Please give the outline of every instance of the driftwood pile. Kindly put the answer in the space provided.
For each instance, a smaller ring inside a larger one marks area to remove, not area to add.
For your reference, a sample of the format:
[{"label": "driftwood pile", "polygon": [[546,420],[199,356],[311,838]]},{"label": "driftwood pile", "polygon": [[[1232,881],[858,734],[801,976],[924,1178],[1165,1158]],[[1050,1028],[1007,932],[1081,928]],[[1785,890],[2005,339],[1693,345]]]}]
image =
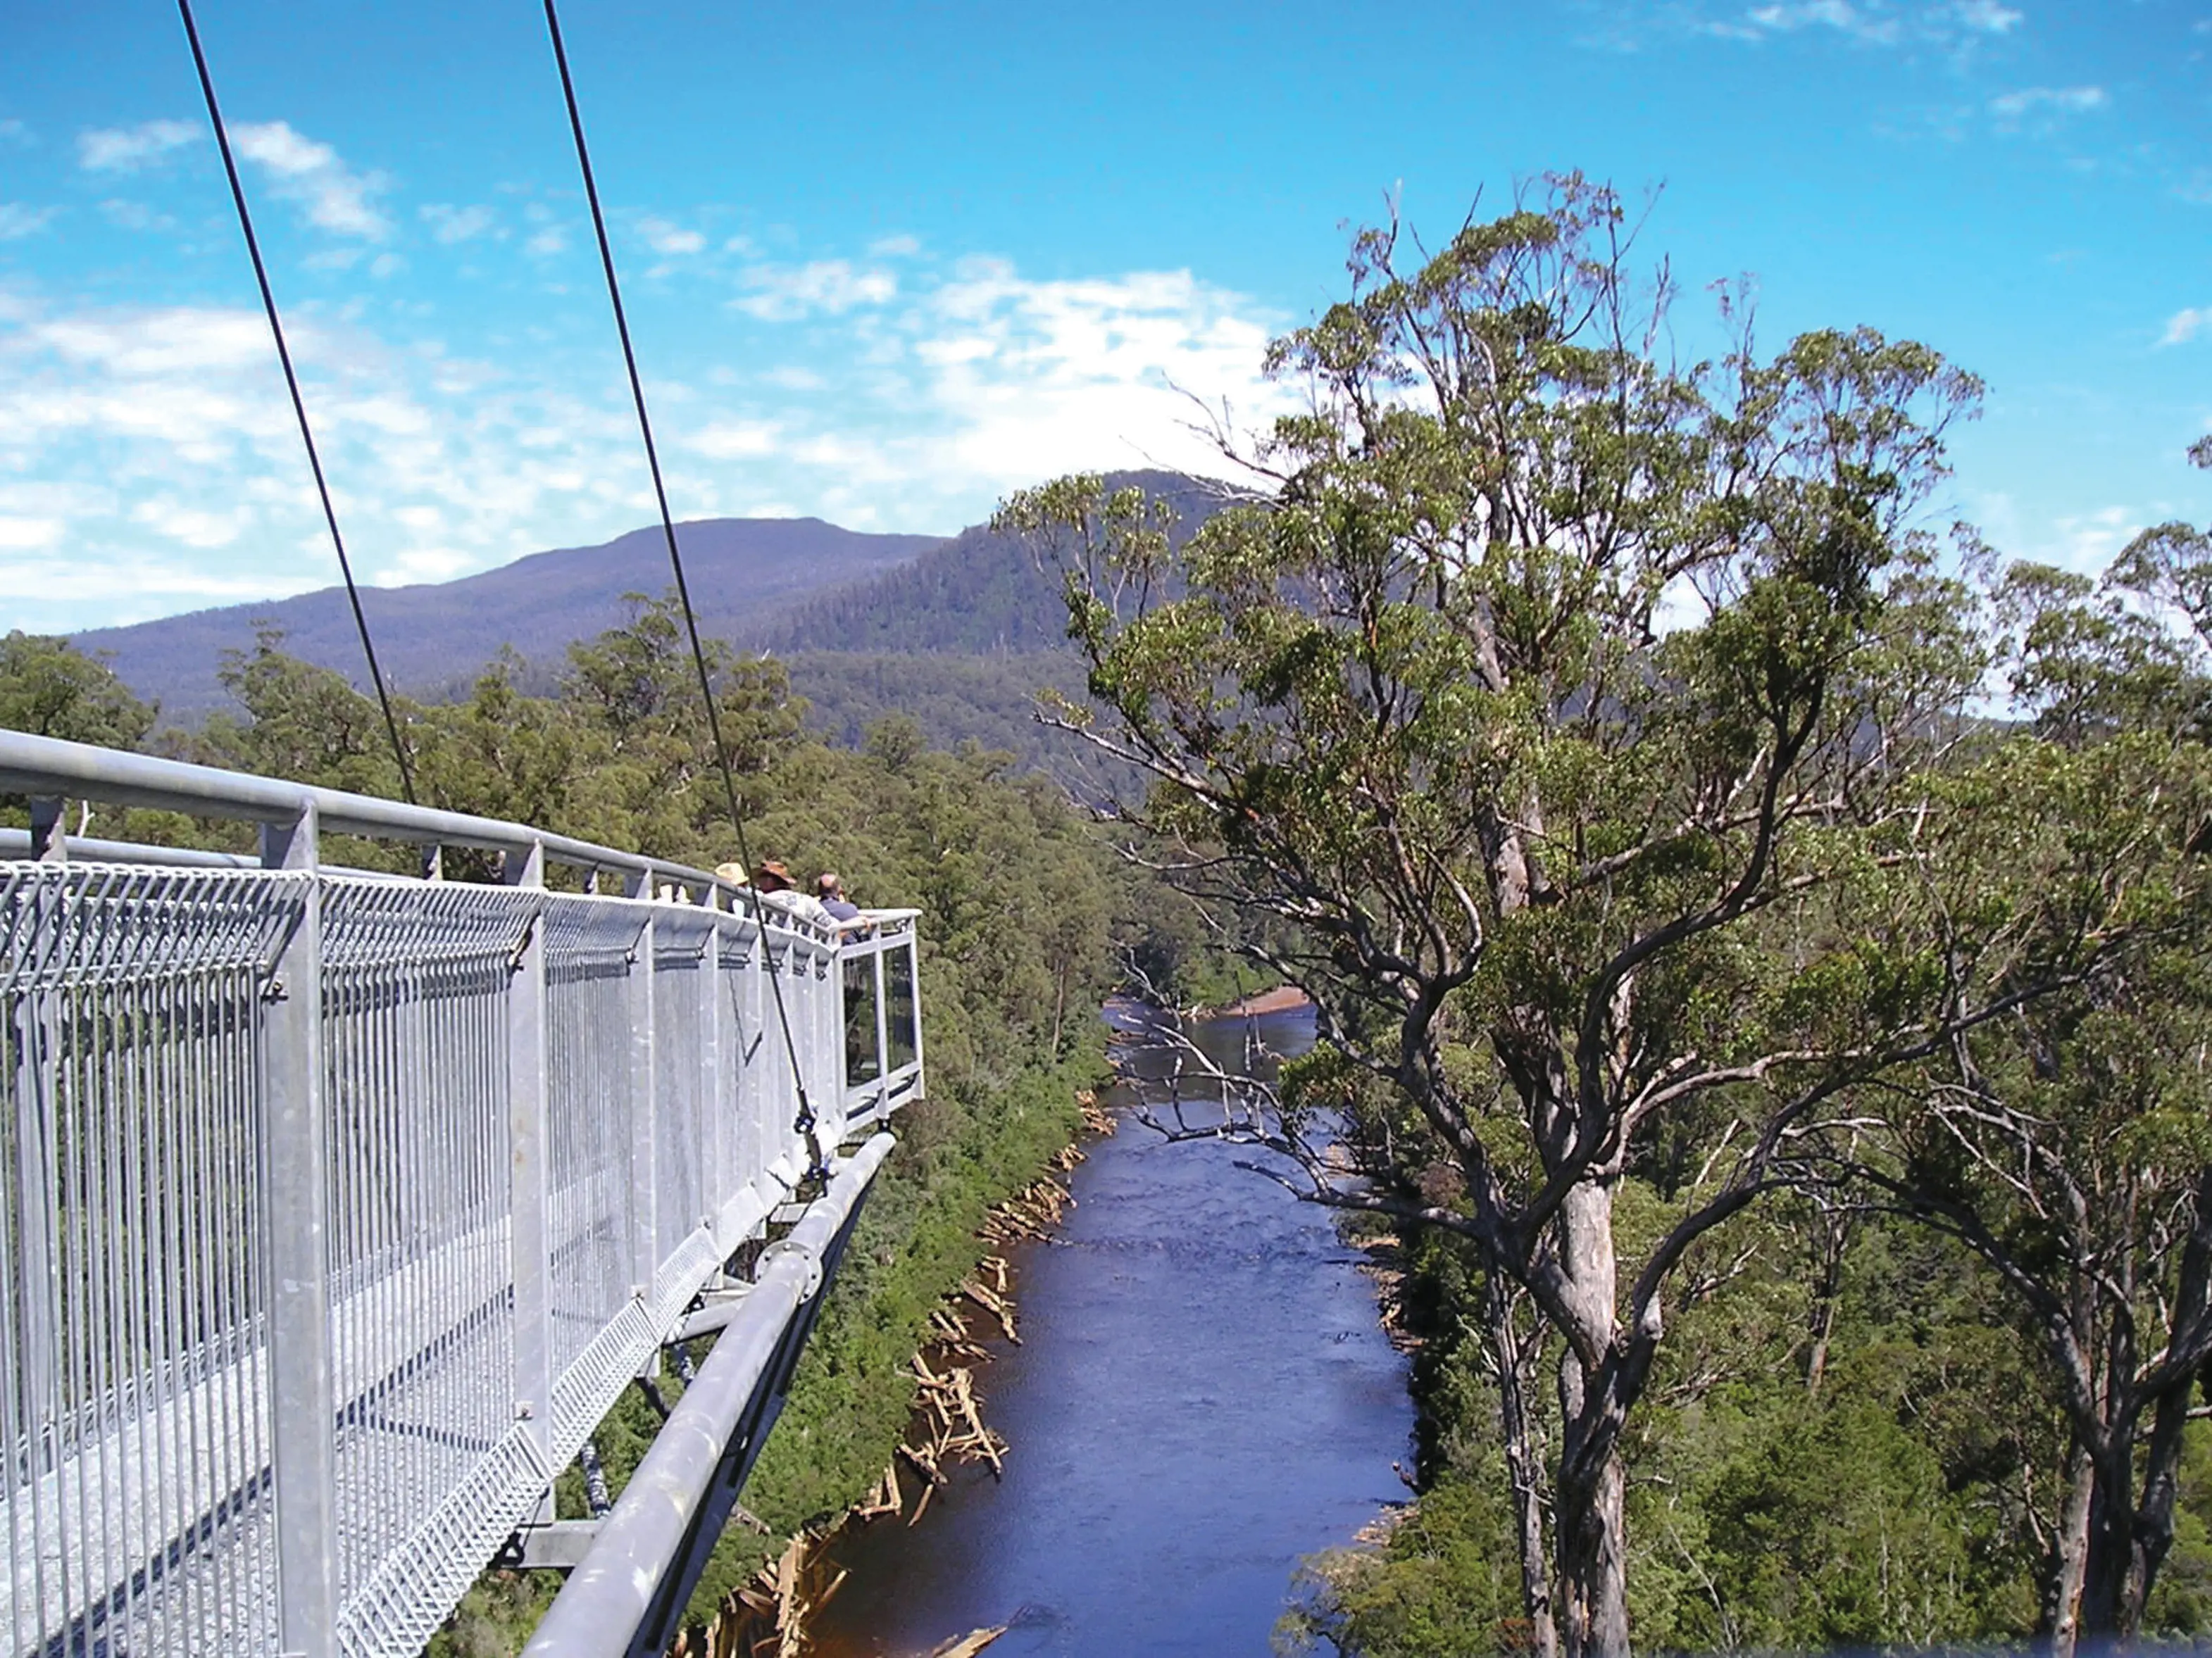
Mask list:
[{"label": "driftwood pile", "polygon": [[917,1354],[911,1363],[919,1382],[915,1425],[898,1448],[869,1503],[854,1511],[854,1518],[869,1519],[882,1512],[901,1513],[902,1501],[896,1472],[902,1458],[924,1481],[906,1524],[918,1523],[934,1491],[950,1484],[946,1470],[962,1461],[988,1461],[995,1477],[1003,1477],[1006,1442],[981,1421],[970,1370],[955,1366],[941,1373],[933,1370],[925,1356]]},{"label": "driftwood pile", "polygon": [[826,1568],[817,1555],[823,1535],[807,1528],[791,1539],[782,1554],[727,1597],[714,1622],[697,1635],[684,1631],[671,1650],[671,1658],[799,1658],[805,1649],[805,1625],[842,1587],[848,1574],[841,1568],[825,1580]]}]

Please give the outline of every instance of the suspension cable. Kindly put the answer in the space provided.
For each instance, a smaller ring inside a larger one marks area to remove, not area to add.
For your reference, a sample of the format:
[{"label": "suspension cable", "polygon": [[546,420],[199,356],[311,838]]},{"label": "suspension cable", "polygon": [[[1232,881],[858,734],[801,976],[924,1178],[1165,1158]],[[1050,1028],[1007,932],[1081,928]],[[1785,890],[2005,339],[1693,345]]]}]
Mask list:
[{"label": "suspension cable", "polygon": [[373,643],[356,579],[343,541],[270,284],[189,0],[177,0],[236,210],[342,575],[382,716],[399,770],[403,793],[409,805],[416,804],[412,771]]},{"label": "suspension cable", "polygon": [[[740,859],[745,871],[744,886],[757,923],[765,926],[761,898],[707,660],[688,586],[607,232],[554,0],[543,0],[550,38],[559,73],[582,179],[668,553]],[[810,1102],[778,975],[771,963],[768,976],[777,1019],[799,1098],[798,1127],[809,1139],[816,1173],[826,1171],[826,1162],[814,1137],[816,1117]]]}]

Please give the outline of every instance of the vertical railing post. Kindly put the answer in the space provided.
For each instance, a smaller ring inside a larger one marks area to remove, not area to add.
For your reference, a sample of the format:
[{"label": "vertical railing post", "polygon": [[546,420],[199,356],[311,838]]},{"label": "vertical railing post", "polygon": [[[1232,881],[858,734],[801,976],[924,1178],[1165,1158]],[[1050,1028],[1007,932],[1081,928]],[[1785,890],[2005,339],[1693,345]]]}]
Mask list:
[{"label": "vertical railing post", "polygon": [[923,1058],[923,1037],[919,967],[919,923],[911,923],[906,948],[908,955],[909,1016],[914,1065],[918,1080],[927,1076]]},{"label": "vertical railing post", "polygon": [[58,798],[33,798],[29,804],[29,828],[32,857],[40,862],[66,863],[68,856],[65,817],[66,801]]},{"label": "vertical railing post", "polygon": [[[507,1071],[510,1236],[514,1291],[514,1407],[550,1480],[551,1474],[552,1376],[548,1206],[550,1154],[548,1119],[548,1053],[545,921],[541,896],[540,908],[528,917],[523,941],[513,964],[507,991]],[[542,895],[545,882],[543,842],[533,842],[526,857],[507,856],[501,871],[506,884]]]},{"label": "vertical railing post", "polygon": [[[328,1277],[329,1178],[323,1025],[323,949],[320,882],[308,883],[298,924],[276,959],[264,1024],[261,1106],[272,1452],[280,1636],[283,1653],[334,1658],[338,1594],[336,1503],[335,1397]],[[264,866],[313,872],[318,868],[316,813],[305,801],[296,819],[261,829],[261,854]]]},{"label": "vertical railing post", "polygon": [[[722,924],[718,915],[708,925],[702,967],[701,1052],[703,1130],[700,1151],[705,1171],[701,1185],[704,1221],[714,1227],[728,1199],[735,1194],[727,1177],[734,1162],[728,1151],[732,1143],[735,1092],[730,1061],[735,1042],[729,997],[725,993],[720,969]],[[716,1234],[716,1242],[726,1255],[736,1242]]]},{"label": "vertical railing post", "polygon": [[873,976],[877,1068],[875,1078],[876,1100],[879,1103],[888,1097],[890,1072],[888,1035],[887,979],[884,965],[885,952],[879,941],[871,957]]},{"label": "vertical railing post", "polygon": [[[656,1124],[659,1094],[656,1047],[656,929],[648,908],[639,934],[632,981],[632,1066],[641,1084],[632,1095],[635,1104],[629,1151],[630,1204],[633,1227],[631,1276],[635,1293],[642,1300],[651,1300],[658,1272]],[[649,882],[642,890],[650,896]]]}]

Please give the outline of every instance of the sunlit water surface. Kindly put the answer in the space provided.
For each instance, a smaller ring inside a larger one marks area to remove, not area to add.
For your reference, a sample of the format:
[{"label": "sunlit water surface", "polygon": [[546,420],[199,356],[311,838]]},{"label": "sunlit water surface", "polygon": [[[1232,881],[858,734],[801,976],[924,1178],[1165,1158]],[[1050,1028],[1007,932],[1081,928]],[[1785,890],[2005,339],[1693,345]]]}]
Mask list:
[{"label": "sunlit water surface", "polygon": [[[1302,1556],[1343,1542],[1404,1491],[1392,1464],[1407,1457],[1412,1420],[1403,1361],[1380,1333],[1372,1289],[1327,1214],[1232,1163],[1250,1153],[1213,1143],[1170,1144],[1126,1121],[1119,1135],[1096,1145],[1073,1179],[1078,1204],[1056,1241],[1013,1251],[1023,1343],[979,1371],[988,1418],[1012,1445],[1002,1483],[979,1467],[963,1470],[916,1527],[883,1519],[839,1546],[838,1561],[852,1573],[817,1625],[818,1650],[832,1658],[921,1654],[956,1633],[1010,1624],[990,1658],[1262,1657]],[[1311,1015],[1302,1011],[1255,1022],[1268,1047],[1291,1055],[1312,1042]],[[1226,1062],[1238,1061],[1249,1020],[1200,1028],[1200,1038]]]}]

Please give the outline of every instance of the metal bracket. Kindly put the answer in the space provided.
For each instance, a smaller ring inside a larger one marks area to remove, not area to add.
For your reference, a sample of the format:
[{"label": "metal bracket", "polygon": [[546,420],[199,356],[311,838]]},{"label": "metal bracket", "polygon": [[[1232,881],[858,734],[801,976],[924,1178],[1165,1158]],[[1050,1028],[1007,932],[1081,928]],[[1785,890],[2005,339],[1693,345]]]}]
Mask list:
[{"label": "metal bracket", "polygon": [[511,1535],[495,1564],[510,1569],[541,1569],[571,1570],[581,1564],[602,1526],[599,1520],[557,1520],[520,1527]]}]

